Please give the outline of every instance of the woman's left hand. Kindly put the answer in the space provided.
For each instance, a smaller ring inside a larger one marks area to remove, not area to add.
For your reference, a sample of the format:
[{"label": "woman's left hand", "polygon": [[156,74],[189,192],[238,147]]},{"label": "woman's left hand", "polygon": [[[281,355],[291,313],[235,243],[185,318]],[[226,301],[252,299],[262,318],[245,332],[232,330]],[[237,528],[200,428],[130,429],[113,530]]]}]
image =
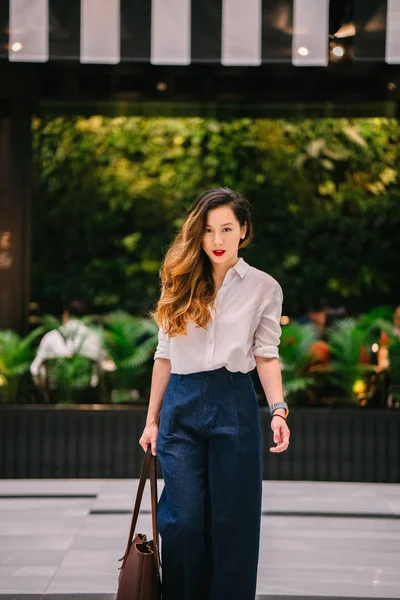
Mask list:
[{"label": "woman's left hand", "polygon": [[287,425],[286,421],[278,416],[271,418],[271,428],[273,432],[273,441],[278,445],[270,448],[270,451],[273,452],[279,453],[284,451],[288,448],[290,436],[290,431]]}]

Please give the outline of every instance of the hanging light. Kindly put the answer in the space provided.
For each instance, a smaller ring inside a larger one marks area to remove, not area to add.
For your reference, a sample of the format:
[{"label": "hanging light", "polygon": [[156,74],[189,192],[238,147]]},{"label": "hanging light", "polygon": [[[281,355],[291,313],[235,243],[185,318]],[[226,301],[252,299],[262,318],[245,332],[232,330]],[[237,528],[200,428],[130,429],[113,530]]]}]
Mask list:
[{"label": "hanging light", "polygon": [[300,46],[299,48],[298,46],[297,52],[300,56],[304,56],[302,57],[308,56],[309,52],[309,50],[305,47],[304,46]]},{"label": "hanging light", "polygon": [[14,42],[11,47],[11,50],[14,52],[19,52],[23,47],[22,43],[18,42]]},{"label": "hanging light", "polygon": [[332,49],[333,50],[331,50],[335,57],[340,58],[341,58],[344,56],[345,52],[345,50],[343,46],[339,45],[334,45]]}]

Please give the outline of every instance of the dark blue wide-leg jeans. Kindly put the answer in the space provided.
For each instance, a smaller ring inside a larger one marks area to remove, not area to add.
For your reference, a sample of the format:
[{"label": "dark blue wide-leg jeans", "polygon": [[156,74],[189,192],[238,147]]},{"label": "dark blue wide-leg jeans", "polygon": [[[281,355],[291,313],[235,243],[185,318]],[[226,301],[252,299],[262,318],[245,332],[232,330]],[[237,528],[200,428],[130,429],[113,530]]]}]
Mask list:
[{"label": "dark blue wide-leg jeans", "polygon": [[181,375],[172,373],[163,399],[156,448],[165,483],[157,508],[157,524],[161,539],[162,578],[163,600],[255,600],[259,551],[262,481],[261,433],[258,403],[250,373],[232,372],[222,367],[215,370]]}]

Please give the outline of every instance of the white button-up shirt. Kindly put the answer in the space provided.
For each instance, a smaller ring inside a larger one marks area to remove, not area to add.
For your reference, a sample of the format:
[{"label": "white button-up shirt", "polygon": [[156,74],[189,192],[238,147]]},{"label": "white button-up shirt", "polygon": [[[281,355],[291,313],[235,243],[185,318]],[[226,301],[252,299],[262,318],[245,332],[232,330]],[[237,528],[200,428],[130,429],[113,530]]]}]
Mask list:
[{"label": "white button-up shirt", "polygon": [[282,289],[278,282],[270,275],[249,265],[240,257],[236,264],[227,271],[222,286],[218,289],[214,304],[214,311],[210,308],[212,320],[208,324],[206,329],[197,326],[195,322],[189,319],[186,328],[187,334],[169,337],[160,326],[158,334],[158,344],[153,358],[168,358],[171,362],[171,373],[184,374],[217,369],[224,366],[232,372],[240,371],[245,373],[254,369],[256,365],[254,356],[279,358],[278,348],[281,332],[280,322],[282,309],[283,295]]},{"label": "white button-up shirt", "polygon": [[71,318],[61,327],[62,333],[57,330],[50,331],[44,335],[41,341],[35,358],[30,367],[30,371],[34,376],[38,375],[43,361],[59,357],[68,357],[77,351],[81,355],[99,361],[103,358],[103,354],[100,337],[80,320]]}]

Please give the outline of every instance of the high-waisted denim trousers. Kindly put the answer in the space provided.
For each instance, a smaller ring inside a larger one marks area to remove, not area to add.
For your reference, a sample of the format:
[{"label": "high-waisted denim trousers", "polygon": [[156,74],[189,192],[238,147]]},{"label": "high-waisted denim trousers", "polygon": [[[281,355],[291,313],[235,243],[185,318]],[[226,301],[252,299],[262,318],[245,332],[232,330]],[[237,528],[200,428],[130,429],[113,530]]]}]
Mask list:
[{"label": "high-waisted denim trousers", "polygon": [[261,430],[258,403],[250,373],[232,372],[222,367],[216,370],[185,374],[171,374],[162,404],[156,448],[164,479],[164,486],[157,508],[157,524],[161,539],[162,579],[163,600],[255,600],[259,549],[262,488]]}]

